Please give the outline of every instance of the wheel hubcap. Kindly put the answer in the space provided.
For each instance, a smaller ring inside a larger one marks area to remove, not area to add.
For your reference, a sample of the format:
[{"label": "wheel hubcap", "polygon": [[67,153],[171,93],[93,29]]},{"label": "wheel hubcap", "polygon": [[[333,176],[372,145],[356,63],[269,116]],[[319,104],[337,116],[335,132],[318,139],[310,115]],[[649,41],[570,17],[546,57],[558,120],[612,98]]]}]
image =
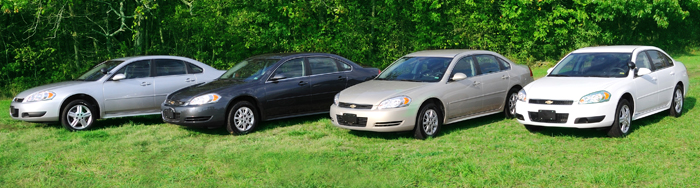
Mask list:
[{"label": "wheel hubcap", "polygon": [[77,129],[84,129],[88,127],[92,122],[93,120],[90,109],[87,106],[83,105],[76,105],[72,107],[71,107],[68,112],[66,118],[67,121],[72,128]]},{"label": "wheel hubcap", "polygon": [[438,124],[438,120],[437,113],[436,111],[432,109],[429,109],[424,113],[423,117],[422,126],[426,134],[431,135],[435,134],[436,130],[437,132]]},{"label": "wheel hubcap", "polygon": [[682,93],[680,89],[676,89],[675,94],[674,102],[675,104],[675,110],[678,114],[679,113],[682,111],[683,105],[683,98]]},{"label": "wheel hubcap", "polygon": [[515,115],[515,108],[517,100],[517,98],[516,94],[511,94],[510,99],[509,98],[510,103],[508,109],[509,107],[509,111],[511,115]]},{"label": "wheel hubcap", "polygon": [[241,131],[246,131],[252,128],[253,125],[255,120],[254,115],[251,109],[247,107],[242,107],[237,110],[236,111],[234,115],[234,124],[237,129]]},{"label": "wheel hubcap", "polygon": [[620,128],[620,129],[623,133],[627,133],[629,129],[631,121],[630,110],[628,106],[626,105],[624,105],[620,110],[618,121]]}]

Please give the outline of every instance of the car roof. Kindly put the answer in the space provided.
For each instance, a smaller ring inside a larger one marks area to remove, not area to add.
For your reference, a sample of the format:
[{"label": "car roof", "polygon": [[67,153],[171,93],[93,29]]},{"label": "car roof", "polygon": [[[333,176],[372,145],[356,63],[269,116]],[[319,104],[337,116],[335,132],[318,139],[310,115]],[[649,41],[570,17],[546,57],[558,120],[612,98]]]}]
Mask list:
[{"label": "car roof", "polygon": [[322,55],[336,57],[337,55],[327,53],[309,52],[287,52],[283,53],[272,53],[256,55],[249,58],[247,59],[254,59],[252,58],[261,59],[286,59],[301,56],[305,56]]},{"label": "car roof", "polygon": [[494,52],[483,50],[479,50],[459,49],[445,49],[443,50],[427,50],[415,52],[406,55],[406,56],[413,57],[449,57],[451,58],[455,57],[460,54],[467,53],[475,53],[479,52],[484,53],[496,53]]},{"label": "car roof", "polygon": [[178,56],[164,55],[146,55],[144,56],[135,56],[116,58],[110,60],[117,61],[126,61],[134,59],[142,59],[159,58],[168,58],[181,59],[185,58],[186,59],[192,59],[190,58]]},{"label": "car roof", "polygon": [[637,49],[658,49],[658,48],[651,46],[629,45],[618,45],[614,46],[604,46],[588,47],[579,49],[572,52],[573,53],[631,53]]}]

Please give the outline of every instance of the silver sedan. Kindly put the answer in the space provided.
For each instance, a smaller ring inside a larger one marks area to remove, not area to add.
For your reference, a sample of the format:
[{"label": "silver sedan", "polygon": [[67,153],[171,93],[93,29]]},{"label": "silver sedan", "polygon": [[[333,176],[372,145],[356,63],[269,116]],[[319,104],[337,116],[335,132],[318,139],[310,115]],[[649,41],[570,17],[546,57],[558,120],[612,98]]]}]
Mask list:
[{"label": "silver sedan", "polygon": [[160,105],[168,94],[181,88],[198,83],[210,81],[220,76],[224,71],[217,70],[205,64],[189,58],[172,56],[140,56],[114,59],[100,63],[75,80],[56,83],[35,87],[19,93],[13,100],[10,107],[10,114],[13,119],[34,122],[53,122],[60,121],[65,128],[71,130],[83,130],[91,128],[96,119],[155,114],[160,114]]},{"label": "silver sedan", "polygon": [[383,71],[375,79],[347,88],[336,95],[335,102],[330,108],[330,116],[334,125],[345,129],[380,132],[413,131],[415,138],[422,139],[437,135],[442,124],[448,124],[483,116],[503,112],[509,117],[513,117],[518,91],[533,80],[531,69],[526,66],[516,64],[499,54],[491,51],[475,50],[432,50],[412,53],[400,58]]}]

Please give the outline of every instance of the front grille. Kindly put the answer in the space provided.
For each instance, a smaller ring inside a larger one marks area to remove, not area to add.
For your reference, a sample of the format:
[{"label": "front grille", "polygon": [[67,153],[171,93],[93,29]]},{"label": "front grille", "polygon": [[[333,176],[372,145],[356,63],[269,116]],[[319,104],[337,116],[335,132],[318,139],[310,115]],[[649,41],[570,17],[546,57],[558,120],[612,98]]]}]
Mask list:
[{"label": "front grille", "polygon": [[[201,117],[186,117],[184,121],[191,122],[203,121],[207,121],[207,120],[211,119],[212,116],[203,116]],[[179,117],[179,112],[178,115]]]},{"label": "front grille", "polygon": [[341,125],[350,126],[361,127],[365,127],[367,123],[367,118],[365,117],[357,117],[356,123],[350,123],[346,120],[344,120],[342,115],[337,115],[338,123]]},{"label": "front grille", "polygon": [[555,114],[555,118],[552,120],[541,118],[539,112],[528,112],[529,117],[531,121],[537,122],[556,123],[566,123],[568,119],[569,114],[567,113],[557,113]]},{"label": "front grille", "polygon": [[19,113],[19,110],[15,108],[13,107],[15,106],[10,106],[10,112],[12,117],[18,117]]},{"label": "front grille", "polygon": [[180,113],[175,113],[173,109],[171,107],[170,109],[166,109],[162,111],[162,116],[167,119],[179,120],[180,118]]},{"label": "front grille", "polygon": [[14,98],[13,101],[16,102],[23,102],[24,98]]},{"label": "front grille", "polygon": [[339,107],[344,108],[364,109],[371,109],[373,105],[364,104],[360,104],[346,103],[340,102],[339,105]]},{"label": "front grille", "polygon": [[539,104],[556,105],[571,105],[573,104],[573,100],[555,100],[537,99],[531,99],[530,98],[529,103],[534,104]]},{"label": "front grille", "polygon": [[383,127],[392,126],[396,126],[400,125],[403,121],[393,121],[391,122],[379,122],[375,123],[374,127]]},{"label": "front grille", "polygon": [[165,102],[164,103],[169,106],[181,106],[185,105],[186,102],[173,100],[165,100]]}]

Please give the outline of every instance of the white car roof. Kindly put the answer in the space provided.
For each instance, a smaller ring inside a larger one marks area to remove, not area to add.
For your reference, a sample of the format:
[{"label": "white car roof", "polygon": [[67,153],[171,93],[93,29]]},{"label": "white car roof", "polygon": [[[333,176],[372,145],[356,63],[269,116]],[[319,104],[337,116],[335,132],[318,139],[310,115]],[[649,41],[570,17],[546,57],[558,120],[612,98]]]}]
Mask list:
[{"label": "white car roof", "polygon": [[593,53],[600,52],[619,53],[632,53],[634,50],[639,49],[658,49],[658,48],[651,46],[626,45],[620,45],[616,46],[604,46],[588,47],[579,49],[572,52],[573,53]]}]

